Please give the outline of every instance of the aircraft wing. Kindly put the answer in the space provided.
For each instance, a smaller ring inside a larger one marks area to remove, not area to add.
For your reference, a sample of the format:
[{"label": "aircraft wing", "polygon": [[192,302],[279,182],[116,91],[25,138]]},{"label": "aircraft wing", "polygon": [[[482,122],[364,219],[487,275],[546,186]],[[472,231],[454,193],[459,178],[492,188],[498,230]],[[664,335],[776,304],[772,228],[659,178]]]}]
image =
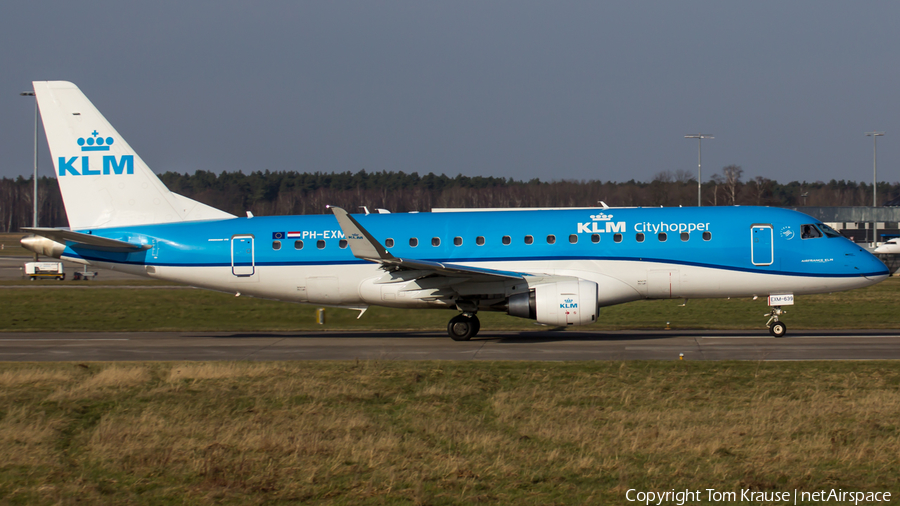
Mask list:
[{"label": "aircraft wing", "polygon": [[106,251],[138,251],[150,249],[152,245],[135,244],[123,241],[67,230],[53,228],[37,227],[22,227],[22,231],[29,232],[52,240],[62,244],[69,242],[75,243],[79,246],[90,249],[94,249]]},{"label": "aircraft wing", "polygon": [[328,206],[334,214],[355,257],[381,264],[386,268],[404,269],[428,271],[444,275],[455,276],[482,276],[507,279],[522,279],[530,274],[511,271],[506,271],[465,266],[456,264],[424,260],[400,258],[394,256],[382,245],[354,218],[343,209],[335,206]]}]

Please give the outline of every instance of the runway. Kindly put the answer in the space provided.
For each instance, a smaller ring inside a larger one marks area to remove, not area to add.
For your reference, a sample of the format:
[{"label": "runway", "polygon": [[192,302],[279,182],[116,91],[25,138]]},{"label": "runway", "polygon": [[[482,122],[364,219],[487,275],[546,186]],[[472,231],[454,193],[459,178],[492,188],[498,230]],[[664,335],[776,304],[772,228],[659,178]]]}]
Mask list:
[{"label": "runway", "polygon": [[455,342],[440,332],[309,332],[233,333],[211,332],[50,333],[0,333],[0,361],[166,361],[245,360],[262,361],[285,360],[431,360],[532,361],[623,360],[678,360],[681,353],[685,360],[900,360],[900,331],[794,331],[788,338],[776,339],[761,331],[695,331],[545,332],[486,332],[470,342]]}]

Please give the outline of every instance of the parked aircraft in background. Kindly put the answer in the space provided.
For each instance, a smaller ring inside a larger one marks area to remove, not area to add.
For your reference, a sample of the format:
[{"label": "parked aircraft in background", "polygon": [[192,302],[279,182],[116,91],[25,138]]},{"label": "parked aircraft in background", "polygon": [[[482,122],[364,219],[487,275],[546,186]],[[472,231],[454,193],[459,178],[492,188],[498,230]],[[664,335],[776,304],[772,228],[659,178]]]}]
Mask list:
[{"label": "parked aircraft in background", "polygon": [[31,251],[76,262],[211,289],[279,300],[358,309],[361,315],[369,305],[409,308],[445,308],[459,313],[449,321],[448,332],[454,340],[468,340],[479,332],[478,311],[497,311],[555,326],[584,325],[596,322],[601,307],[642,299],[730,297],[767,297],[772,308],[767,325],[774,336],[784,336],[787,327],[779,318],[783,306],[793,304],[794,295],[840,291],[872,285],[888,277],[884,264],[819,221],[796,211],[762,207],[535,209],[510,210],[435,210],[431,212],[351,214],[334,206],[331,215],[238,217],[169,191],[73,83],[35,81],[34,87],[71,229],[34,228],[22,244]]},{"label": "parked aircraft in background", "polygon": [[875,248],[873,252],[876,254],[900,254],[900,238],[892,238]]}]

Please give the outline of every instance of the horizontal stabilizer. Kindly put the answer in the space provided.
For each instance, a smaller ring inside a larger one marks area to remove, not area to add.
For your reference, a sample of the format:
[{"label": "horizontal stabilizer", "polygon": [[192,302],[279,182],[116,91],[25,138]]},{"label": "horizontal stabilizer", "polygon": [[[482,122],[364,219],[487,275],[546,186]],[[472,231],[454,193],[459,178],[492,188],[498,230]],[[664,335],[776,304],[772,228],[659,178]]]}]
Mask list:
[{"label": "horizontal stabilizer", "polygon": [[152,245],[135,244],[108,238],[61,229],[40,227],[34,228],[23,228],[20,230],[51,239],[59,243],[64,244],[71,242],[86,248],[107,251],[138,251],[150,249]]}]

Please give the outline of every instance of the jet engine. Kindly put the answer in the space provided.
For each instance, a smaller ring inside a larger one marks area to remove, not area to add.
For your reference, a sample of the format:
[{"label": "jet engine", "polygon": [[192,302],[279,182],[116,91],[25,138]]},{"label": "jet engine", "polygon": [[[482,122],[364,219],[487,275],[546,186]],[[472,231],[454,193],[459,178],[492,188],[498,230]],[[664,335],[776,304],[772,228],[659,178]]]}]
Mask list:
[{"label": "jet engine", "polygon": [[579,279],[571,279],[552,282],[533,286],[528,292],[516,294],[509,297],[508,301],[507,314],[514,316],[536,320],[540,323],[556,326],[583,325],[592,323],[596,320],[598,309],[598,286],[595,282]]}]

